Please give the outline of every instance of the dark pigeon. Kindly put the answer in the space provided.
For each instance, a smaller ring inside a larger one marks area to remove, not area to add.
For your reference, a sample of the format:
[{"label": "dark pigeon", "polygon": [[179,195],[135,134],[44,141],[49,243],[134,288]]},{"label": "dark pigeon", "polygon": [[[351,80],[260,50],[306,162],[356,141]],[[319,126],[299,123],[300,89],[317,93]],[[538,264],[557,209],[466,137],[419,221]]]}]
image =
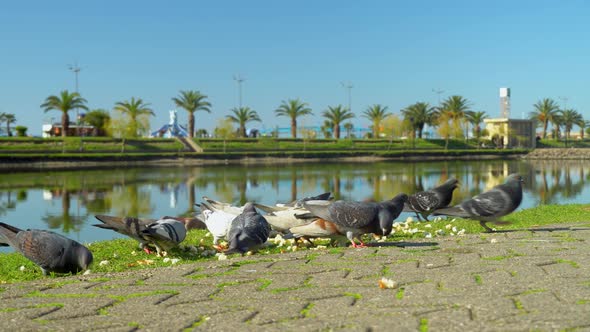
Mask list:
[{"label": "dark pigeon", "polygon": [[456,206],[436,210],[435,215],[445,215],[471,219],[480,221],[480,225],[488,232],[494,231],[485,224],[488,222],[497,222],[499,218],[507,215],[517,209],[523,198],[522,187],[523,178],[517,174],[511,174],[506,179],[504,183],[496,186],[491,189],[463,202]]},{"label": "dark pigeon", "polygon": [[[394,219],[402,212],[404,205],[408,198],[407,194],[399,194],[391,200],[380,202],[368,202],[346,201],[341,200],[333,202],[323,201],[310,201],[304,202],[304,207],[320,218],[332,222],[340,227],[342,231],[351,242],[353,247],[363,247],[366,245],[360,240],[360,236],[367,233],[372,233],[378,235],[387,235],[391,232]],[[355,238],[359,241],[360,245],[355,244]]]},{"label": "dark pigeon", "polygon": [[255,250],[267,241],[271,231],[271,227],[264,217],[257,212],[253,203],[246,203],[243,208],[243,212],[232,221],[228,234],[229,247],[226,253],[244,253],[248,251]]},{"label": "dark pigeon", "polygon": [[67,238],[59,234],[49,231],[32,229],[22,230],[16,227],[0,222],[0,243],[11,246],[41,268],[44,275],[51,272],[58,273],[76,273],[87,269],[93,260],[93,255],[85,246],[73,240]]},{"label": "dark pigeon", "polygon": [[446,207],[451,203],[453,192],[458,185],[458,180],[454,178],[451,178],[439,186],[429,190],[419,192],[409,196],[404,209],[406,212],[411,211],[415,212],[418,220],[421,220],[420,216],[421,216],[428,221],[428,215],[432,214],[434,210]]},{"label": "dark pigeon", "polygon": [[126,235],[136,240],[140,243],[140,248],[148,253],[152,253],[148,245],[153,245],[156,249],[158,255],[166,255],[168,250],[176,246],[186,238],[186,228],[183,222],[171,218],[153,219],[145,219],[130,217],[118,217],[103,215],[94,216],[104,224],[94,224],[93,226],[105,229],[113,230],[121,234]]}]

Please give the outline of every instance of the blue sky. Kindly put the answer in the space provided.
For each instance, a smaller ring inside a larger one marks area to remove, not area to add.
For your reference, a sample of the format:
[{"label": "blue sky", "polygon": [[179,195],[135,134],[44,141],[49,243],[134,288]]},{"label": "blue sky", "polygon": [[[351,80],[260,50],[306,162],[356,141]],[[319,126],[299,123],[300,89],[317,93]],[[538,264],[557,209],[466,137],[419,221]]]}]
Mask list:
[{"label": "blue sky", "polygon": [[[302,120],[306,125],[321,124],[321,112],[330,105],[347,104],[347,92],[340,82],[351,82],[352,111],[356,114],[355,127],[366,127],[370,123],[360,115],[371,104],[383,104],[395,112],[418,101],[437,103],[436,89],[444,90],[442,98],[457,94],[471,100],[473,110],[482,110],[493,116],[499,116],[499,87],[510,87],[512,91],[512,115],[518,118],[528,114],[536,101],[549,96],[563,105],[566,96],[568,108],[574,108],[590,120],[589,61],[590,2],[581,1],[329,1],[92,1],[23,1],[2,1],[0,8],[0,112],[15,113],[18,124],[29,127],[29,133],[40,135],[42,119],[61,116],[57,110],[44,113],[39,106],[47,96],[75,88],[74,75],[67,66],[77,62],[80,67],[79,88],[91,108],[111,109],[116,102],[138,97],[150,103],[157,116],[151,119],[152,130],[168,122],[168,110],[175,108],[170,98],[178,95],[179,90],[198,90],[207,95],[213,106],[210,114],[198,112],[196,128],[211,129],[238,104],[238,87],[232,76],[239,74],[247,80],[242,84],[243,104],[256,110],[265,122],[255,127],[288,127],[289,119],[274,117],[274,111],[284,99],[297,98],[309,103],[315,114]],[[187,113],[179,110],[179,122],[186,123]]]}]

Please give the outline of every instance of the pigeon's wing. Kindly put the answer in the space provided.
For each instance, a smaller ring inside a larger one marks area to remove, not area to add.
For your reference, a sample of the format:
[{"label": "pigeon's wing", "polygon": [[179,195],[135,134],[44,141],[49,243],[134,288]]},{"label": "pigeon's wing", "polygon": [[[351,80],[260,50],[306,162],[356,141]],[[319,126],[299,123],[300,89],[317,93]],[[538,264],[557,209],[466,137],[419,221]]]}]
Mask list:
[{"label": "pigeon's wing", "polygon": [[330,205],[334,204],[338,202],[333,202],[322,200],[311,200],[303,203],[304,208],[308,210],[313,215],[332,222],[329,209]]},{"label": "pigeon's wing", "polygon": [[376,204],[371,202],[339,201],[334,202],[324,201],[310,201],[304,203],[304,207],[308,209],[312,213],[321,218],[335,223],[345,227],[356,228],[362,228],[368,225],[375,220],[378,213],[378,209]]},{"label": "pigeon's wing", "polygon": [[263,204],[258,203],[254,203],[254,206],[259,209],[269,214],[281,211],[292,209],[292,207],[286,206],[270,206]]},{"label": "pigeon's wing", "polygon": [[186,229],[183,223],[173,219],[162,219],[164,220],[159,220],[147,226],[146,229],[142,230],[141,233],[143,236],[157,243],[161,243],[165,247],[169,248],[174,246],[180,243],[185,239],[186,235]]},{"label": "pigeon's wing", "polygon": [[142,233],[147,227],[149,225],[157,221],[154,219],[143,219],[131,217],[118,217],[103,215],[94,216],[104,224],[94,224],[93,226],[100,228],[112,230],[135,239],[141,242],[145,241],[144,237]]},{"label": "pigeon's wing", "polygon": [[408,201],[407,203],[413,211],[418,212],[430,211],[434,209],[439,206],[440,200],[437,194],[431,191],[422,191],[408,197]]},{"label": "pigeon's wing", "polygon": [[511,205],[508,195],[503,191],[495,189],[483,193],[472,198],[472,199],[462,203],[461,208],[474,217],[500,217],[506,209]]},{"label": "pigeon's wing", "polygon": [[18,246],[16,249],[22,253],[27,258],[45,270],[54,270],[60,263],[63,264],[63,258],[71,248],[72,241],[62,236],[51,232],[39,230],[28,230],[17,233]]}]

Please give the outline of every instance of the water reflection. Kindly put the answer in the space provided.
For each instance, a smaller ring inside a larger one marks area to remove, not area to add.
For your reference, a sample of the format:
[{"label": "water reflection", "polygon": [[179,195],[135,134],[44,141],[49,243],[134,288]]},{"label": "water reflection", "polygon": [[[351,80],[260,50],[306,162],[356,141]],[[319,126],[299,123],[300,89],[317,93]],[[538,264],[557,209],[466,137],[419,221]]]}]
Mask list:
[{"label": "water reflection", "polygon": [[456,161],[450,162],[333,163],[253,166],[220,166],[179,168],[147,168],[2,174],[0,184],[0,215],[4,221],[25,227],[51,229],[86,242],[111,238],[117,235],[90,227],[96,214],[129,215],[144,217],[156,217],[166,215],[191,215],[195,210],[194,205],[204,196],[238,204],[253,201],[272,204],[329,191],[338,199],[361,200],[382,200],[390,198],[401,192],[412,193],[430,188],[452,177],[458,178],[461,185],[455,192],[453,205],[499,184],[507,174],[518,172],[525,177],[525,197],[521,209],[541,204],[586,202],[589,175],[583,161],[484,161],[472,162]]}]

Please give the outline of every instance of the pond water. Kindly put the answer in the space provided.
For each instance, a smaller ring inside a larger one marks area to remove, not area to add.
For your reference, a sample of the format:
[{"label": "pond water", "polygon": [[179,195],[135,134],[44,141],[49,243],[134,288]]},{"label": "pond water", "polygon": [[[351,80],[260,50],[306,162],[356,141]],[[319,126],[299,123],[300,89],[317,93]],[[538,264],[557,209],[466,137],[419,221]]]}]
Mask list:
[{"label": "pond water", "polygon": [[[166,215],[189,215],[194,212],[194,205],[204,196],[236,204],[254,201],[266,204],[273,204],[330,191],[337,199],[354,200],[383,200],[391,198],[400,192],[411,193],[433,187],[450,177],[459,179],[461,186],[456,190],[453,203],[456,204],[501,182],[506,175],[517,172],[524,176],[525,182],[524,200],[519,209],[529,208],[541,204],[588,203],[590,196],[590,172],[583,161],[448,161],[442,162],[315,163],[280,165],[234,165],[190,167],[144,168],[116,168],[105,170],[14,172],[0,174],[0,220],[21,228],[49,229],[85,243],[122,237],[117,233],[92,227],[97,213],[121,216],[158,217]],[[403,214],[399,219],[404,219],[410,214]],[[4,252],[11,250],[3,247]]]}]

